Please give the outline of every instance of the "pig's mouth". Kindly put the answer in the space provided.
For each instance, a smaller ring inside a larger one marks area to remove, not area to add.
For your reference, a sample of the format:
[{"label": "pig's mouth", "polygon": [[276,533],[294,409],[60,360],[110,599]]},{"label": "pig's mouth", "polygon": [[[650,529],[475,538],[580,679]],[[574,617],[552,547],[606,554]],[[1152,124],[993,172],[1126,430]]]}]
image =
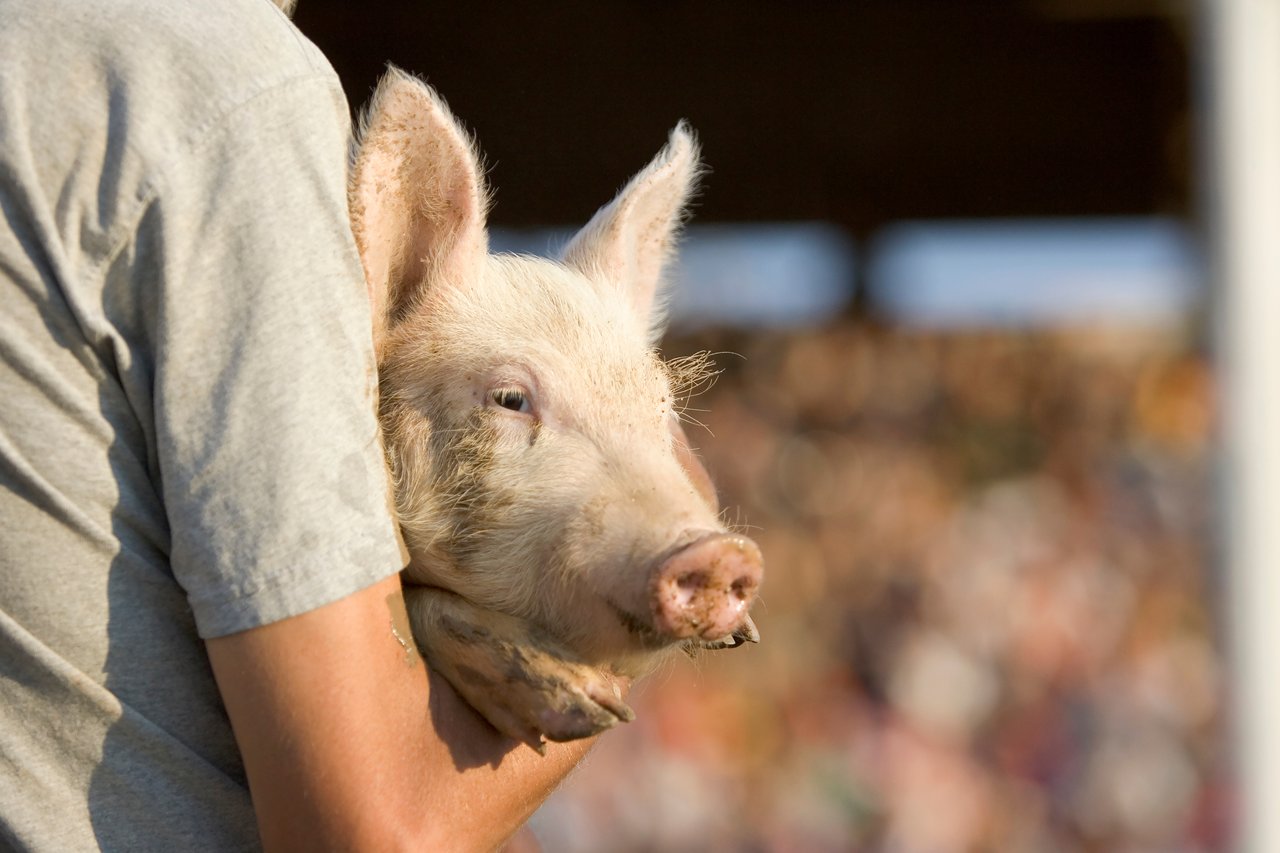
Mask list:
[{"label": "pig's mouth", "polygon": [[742,623],[736,630],[726,636],[716,639],[682,638],[659,632],[649,621],[637,616],[614,602],[607,599],[605,601],[627,633],[648,649],[658,649],[681,642],[689,649],[703,649],[714,650],[739,647],[748,643],[757,643],[761,640],[758,629],[749,615],[744,615]]},{"label": "pig's mouth", "polygon": [[734,648],[750,643],[760,643],[760,634],[750,615],[746,615],[741,626],[731,634],[722,639],[702,642],[702,648],[711,649]]}]

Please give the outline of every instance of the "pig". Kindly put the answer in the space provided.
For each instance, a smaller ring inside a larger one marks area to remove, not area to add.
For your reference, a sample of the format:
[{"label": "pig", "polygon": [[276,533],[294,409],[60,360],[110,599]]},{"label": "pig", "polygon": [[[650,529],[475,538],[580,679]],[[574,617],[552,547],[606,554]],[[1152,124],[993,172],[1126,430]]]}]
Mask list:
[{"label": "pig", "polygon": [[481,165],[469,137],[431,87],[392,67],[377,89],[362,119],[353,149],[349,196],[353,232],[370,289],[379,377],[381,421],[402,533],[411,558],[404,574],[412,632],[427,661],[497,730],[532,747],[591,736],[633,717],[613,679],[648,673],[671,649],[727,648],[759,639],[749,611],[763,576],[758,546],[722,523],[709,478],[687,446],[679,420],[679,394],[703,378],[704,358],[663,363],[655,347],[665,327],[663,278],[700,165],[695,137],[682,122],[671,133],[666,147],[551,260],[489,253],[486,226],[488,200]]}]

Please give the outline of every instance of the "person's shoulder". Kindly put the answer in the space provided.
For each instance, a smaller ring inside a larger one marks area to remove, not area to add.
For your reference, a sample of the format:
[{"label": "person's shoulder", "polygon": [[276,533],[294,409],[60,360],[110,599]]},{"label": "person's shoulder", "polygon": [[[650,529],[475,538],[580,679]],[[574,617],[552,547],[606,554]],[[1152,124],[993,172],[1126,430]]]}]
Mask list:
[{"label": "person's shoulder", "polygon": [[182,89],[185,93],[196,93],[211,111],[224,111],[258,95],[262,91],[288,84],[294,79],[320,76],[337,80],[329,63],[270,0],[129,0],[119,45],[126,51],[136,51],[138,37],[148,48],[149,82]]},{"label": "person's shoulder", "polygon": [[72,82],[81,97],[92,97],[95,86],[106,86],[112,98],[124,97],[158,111],[157,121],[197,128],[214,122],[267,91],[286,89],[294,81],[318,79],[336,90],[339,84],[332,68],[317,48],[301,34],[271,0],[0,0],[0,13],[10,37],[0,37],[12,51],[5,64],[23,62],[19,54],[26,55],[28,68],[39,57],[40,76],[48,86]]},{"label": "person's shoulder", "polygon": [[[0,0],[0,178],[9,182],[9,191],[60,197],[59,205],[74,202],[83,218],[67,217],[68,223],[96,223],[94,245],[110,248],[131,224],[138,206],[162,195],[177,196],[188,188],[203,198],[228,161],[254,154],[272,138],[280,145],[279,156],[312,157],[324,145],[323,156],[345,165],[349,112],[336,74],[320,52],[270,0]],[[86,229],[77,225],[61,238],[75,243]],[[279,143],[281,127],[288,129],[292,145]]]}]

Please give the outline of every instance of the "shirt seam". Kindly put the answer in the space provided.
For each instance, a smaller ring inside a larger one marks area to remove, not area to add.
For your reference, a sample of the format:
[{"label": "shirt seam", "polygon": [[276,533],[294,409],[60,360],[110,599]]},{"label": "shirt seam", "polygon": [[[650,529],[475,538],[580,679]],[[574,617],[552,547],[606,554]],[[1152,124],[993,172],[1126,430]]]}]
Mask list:
[{"label": "shirt seam", "polygon": [[[296,564],[265,576],[257,576],[257,582],[228,594],[208,593],[186,596],[200,626],[200,636],[209,638],[265,625],[312,610],[401,571],[399,556],[389,547],[386,565],[366,564],[338,553],[344,549],[333,549],[325,559],[319,559],[305,566]],[[290,601],[280,602],[282,613],[263,616],[260,610],[242,609],[253,602],[296,585],[299,577],[315,579],[316,583],[306,585],[307,595],[302,596],[304,602]],[[336,567],[353,569],[336,575],[330,570]]]}]

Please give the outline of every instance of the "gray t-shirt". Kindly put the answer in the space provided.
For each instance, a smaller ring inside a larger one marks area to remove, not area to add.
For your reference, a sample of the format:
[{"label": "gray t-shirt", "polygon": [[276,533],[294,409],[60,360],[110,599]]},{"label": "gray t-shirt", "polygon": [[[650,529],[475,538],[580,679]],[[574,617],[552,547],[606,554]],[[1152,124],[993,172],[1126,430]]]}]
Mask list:
[{"label": "gray t-shirt", "polygon": [[345,211],[348,109],[329,63],[268,0],[0,0],[0,505],[0,847],[52,850],[242,850],[259,846],[243,769],[200,639],[241,631],[328,604],[401,568],[377,431],[369,307]]}]

